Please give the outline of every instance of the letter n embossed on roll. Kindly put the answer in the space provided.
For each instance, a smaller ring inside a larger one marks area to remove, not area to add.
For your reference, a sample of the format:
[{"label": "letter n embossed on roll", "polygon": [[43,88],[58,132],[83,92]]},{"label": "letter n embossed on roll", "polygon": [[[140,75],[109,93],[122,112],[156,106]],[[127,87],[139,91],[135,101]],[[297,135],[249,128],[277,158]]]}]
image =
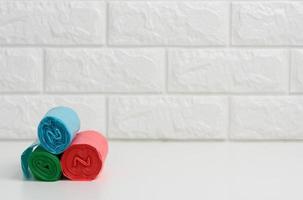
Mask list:
[{"label": "letter n embossed on roll", "polygon": [[77,167],[79,163],[80,164],[86,167],[89,167],[91,165],[91,161],[89,157],[88,156],[87,160],[83,160],[83,159],[77,156],[74,157],[73,167]]}]

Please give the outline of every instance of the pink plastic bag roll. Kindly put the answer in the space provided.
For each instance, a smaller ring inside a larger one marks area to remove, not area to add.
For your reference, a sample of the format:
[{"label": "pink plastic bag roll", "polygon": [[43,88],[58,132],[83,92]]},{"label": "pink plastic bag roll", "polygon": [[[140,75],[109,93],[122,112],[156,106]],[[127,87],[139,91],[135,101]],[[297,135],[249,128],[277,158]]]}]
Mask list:
[{"label": "pink plastic bag roll", "polygon": [[84,131],[77,134],[73,140],[71,144],[63,154],[61,158],[61,163],[62,171],[65,177],[72,180],[92,180],[96,178],[100,172],[104,164],[108,151],[108,143],[105,137],[101,134],[95,131]]}]

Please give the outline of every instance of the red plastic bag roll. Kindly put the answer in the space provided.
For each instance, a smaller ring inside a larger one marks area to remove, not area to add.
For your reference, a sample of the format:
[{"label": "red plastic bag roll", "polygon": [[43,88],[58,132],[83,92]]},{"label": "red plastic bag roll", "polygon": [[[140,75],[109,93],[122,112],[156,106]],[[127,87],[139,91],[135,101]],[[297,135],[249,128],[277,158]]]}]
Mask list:
[{"label": "red plastic bag roll", "polygon": [[92,180],[96,178],[101,170],[107,155],[108,151],[108,143],[105,137],[101,134],[95,131],[85,131],[77,134],[73,140],[71,144],[63,154],[61,158],[61,165],[63,174],[69,179],[74,180]]}]

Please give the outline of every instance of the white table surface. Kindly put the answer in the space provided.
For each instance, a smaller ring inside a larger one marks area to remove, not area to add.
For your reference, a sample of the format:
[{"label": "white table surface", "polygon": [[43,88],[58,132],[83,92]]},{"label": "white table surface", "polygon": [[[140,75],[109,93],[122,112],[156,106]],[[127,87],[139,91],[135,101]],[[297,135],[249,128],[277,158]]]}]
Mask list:
[{"label": "white table surface", "polygon": [[246,142],[242,143],[236,142],[130,142],[110,141],[110,152],[103,173],[93,182],[77,182],[67,181],[49,182],[27,181],[22,179],[19,159],[21,151],[28,146],[30,142],[7,142],[0,142],[0,199],[17,200],[21,199],[30,200],[41,199],[45,200],[50,199],[99,200],[190,200],[194,199],[207,200],[303,200],[303,143],[261,142]]}]

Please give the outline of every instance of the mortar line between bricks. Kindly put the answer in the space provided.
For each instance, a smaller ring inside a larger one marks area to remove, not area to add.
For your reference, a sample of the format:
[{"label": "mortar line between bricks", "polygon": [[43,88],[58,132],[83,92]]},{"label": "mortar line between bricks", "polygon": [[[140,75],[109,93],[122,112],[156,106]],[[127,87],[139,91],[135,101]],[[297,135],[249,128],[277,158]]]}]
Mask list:
[{"label": "mortar line between bricks", "polygon": [[62,45],[59,46],[53,45],[10,45],[6,46],[0,45],[0,48],[6,49],[13,48],[21,48],[19,49],[25,48],[23,49],[37,48],[62,49],[62,48],[69,49],[162,49],[166,48],[177,49],[212,49],[216,50],[220,49],[224,50],[233,49],[258,49],[271,50],[280,49],[280,50],[289,48],[296,49],[302,49],[303,45],[301,46],[257,46],[259,45],[251,46],[237,46],[233,45],[229,46],[198,46],[182,45],[176,46],[178,45],[172,46],[148,46],[144,45],[140,46],[126,45],[117,46],[105,45],[85,45],[81,46],[77,45],[78,46]]},{"label": "mortar line between bricks", "polygon": [[[217,96],[215,95],[224,96],[232,95],[241,96],[257,96],[255,95],[262,96],[287,96],[290,94],[286,93],[244,93],[246,92],[240,93],[231,93],[233,92],[227,93],[221,93],[209,92],[211,93],[203,92],[170,92],[166,94],[164,94],[160,92],[155,93],[149,92],[151,93],[144,92],[146,93],[134,92],[123,93],[115,92],[85,92],[81,93],[69,92],[60,92],[58,93],[46,93],[44,94],[53,95],[84,95],[82,94],[89,95],[95,95],[93,94],[102,95],[119,95],[123,96],[134,95],[153,95],[157,96],[164,95],[170,96],[175,95],[182,96],[182,95],[186,96],[186,95],[209,96]],[[299,94],[303,94],[303,93],[297,93]]]},{"label": "mortar line between bricks", "polygon": [[104,29],[105,33],[105,47],[108,47],[109,45],[109,4],[107,0],[105,0],[105,19],[106,17],[105,22],[105,31]]},{"label": "mortar line between bricks", "polygon": [[227,139],[229,143],[231,140],[231,123],[232,107],[232,96],[228,96],[228,132]]},{"label": "mortar line between bricks", "polygon": [[181,138],[183,139],[177,138],[121,138],[109,137],[108,139],[111,141],[132,142],[178,142],[182,143],[183,142],[214,142],[223,143],[227,141],[221,138]]},{"label": "mortar line between bricks", "polygon": [[46,49],[43,48],[42,51],[42,93],[43,95],[46,91]]},{"label": "mortar line between bricks", "polygon": [[[190,2],[209,2],[207,3],[212,2],[300,2],[303,0],[190,0]],[[185,2],[188,0],[106,0],[109,2]],[[95,1],[99,2],[106,1],[104,0],[74,0],[71,2],[86,2]],[[55,0],[51,2],[56,2],[56,1],[60,2],[60,0]],[[5,2],[5,0],[0,0],[0,2],[3,1]],[[14,0],[17,1],[19,0]],[[40,0],[36,0],[38,1]]]},{"label": "mortar line between bricks", "polygon": [[[106,47],[105,44],[92,44],[74,45],[66,45],[62,44],[58,45],[48,44],[0,44],[0,48],[104,48]],[[1,0],[0,1],[1,3]]]},{"label": "mortar line between bricks", "polygon": [[236,49],[241,49],[252,48],[250,49],[259,48],[270,49],[274,49],[297,48],[303,48],[303,45],[298,45],[294,46],[288,45],[234,45],[234,44],[229,46],[229,44],[223,45],[189,45],[191,44],[185,45],[125,45],[121,44],[119,45],[108,45],[108,48],[166,48],[186,48],[191,49],[189,48],[196,49],[198,48],[205,49],[203,48],[222,49],[220,48],[225,49],[230,47]]},{"label": "mortar line between bricks", "polygon": [[[213,2],[217,3],[228,2],[234,2],[238,3],[243,2],[249,3],[247,2],[300,2],[303,0],[190,0],[190,2],[204,2],[209,3]],[[186,2],[186,0],[107,0],[110,2]],[[85,0],[88,1],[97,1],[95,0]],[[82,1],[80,0],[73,0],[76,1]],[[98,0],[101,1],[103,0]]]},{"label": "mortar line between bricks", "polygon": [[105,133],[107,137],[110,137],[109,128],[109,96],[106,96],[105,99],[105,107],[106,105],[105,110],[105,122],[106,126],[105,130],[106,128],[106,133]]},{"label": "mortar line between bricks", "polygon": [[229,47],[233,46],[232,45],[232,2],[229,2]]},{"label": "mortar line between bricks", "polygon": [[169,78],[168,79],[169,74],[168,76],[169,70],[168,72],[169,68],[168,70],[169,66],[169,58],[168,56],[169,52],[168,54],[169,49],[167,48],[165,48],[165,64],[164,75],[165,79],[164,77],[165,81],[164,79],[165,85],[165,94],[168,94],[169,93],[168,86],[169,82],[168,84]]},{"label": "mortar line between bricks", "polygon": [[[114,142],[139,142],[137,143],[144,142],[156,142],[171,143],[169,142],[178,143],[189,142],[194,143],[198,142],[199,143],[229,143],[227,142],[234,143],[285,143],[303,143],[303,139],[302,138],[294,139],[251,139],[247,138],[239,139],[232,139],[229,141],[222,139],[197,138],[182,139],[172,138],[114,138],[108,137],[108,140]],[[32,137],[34,138],[0,138],[0,142],[31,142],[36,138]]]},{"label": "mortar line between bricks", "polygon": [[303,93],[293,93],[289,95],[287,94],[197,94],[146,94],[130,93],[124,94],[114,94],[106,93],[108,94],[96,93],[89,93],[83,94],[75,93],[65,94],[67,93],[55,94],[50,94],[46,93],[42,94],[38,92],[36,93],[0,93],[0,97],[3,96],[21,96],[19,97],[26,96],[47,96],[45,97],[54,96],[60,96],[62,97],[67,96],[65,97],[72,96],[82,96],[84,95],[88,97],[100,96],[107,97],[105,96],[114,97],[120,97],[118,96],[125,97],[182,97],[187,97],[185,98],[192,97],[211,97],[215,96],[220,97],[230,97],[228,96],[235,97],[248,97],[246,98],[253,97],[303,97]]},{"label": "mortar line between bricks", "polygon": [[289,91],[288,95],[290,95],[292,93],[291,90],[292,70],[292,50],[290,49],[288,49],[288,93]]},{"label": "mortar line between bricks", "polygon": [[[222,139],[218,139],[200,138],[190,138],[186,139],[168,138],[114,138],[108,137],[106,138],[110,141],[117,142],[165,142],[172,142],[176,143],[189,142],[204,142],[208,143],[211,142],[218,143],[222,143],[226,142],[226,141]],[[30,138],[0,138],[0,142],[31,142],[36,138],[34,137]]]}]

